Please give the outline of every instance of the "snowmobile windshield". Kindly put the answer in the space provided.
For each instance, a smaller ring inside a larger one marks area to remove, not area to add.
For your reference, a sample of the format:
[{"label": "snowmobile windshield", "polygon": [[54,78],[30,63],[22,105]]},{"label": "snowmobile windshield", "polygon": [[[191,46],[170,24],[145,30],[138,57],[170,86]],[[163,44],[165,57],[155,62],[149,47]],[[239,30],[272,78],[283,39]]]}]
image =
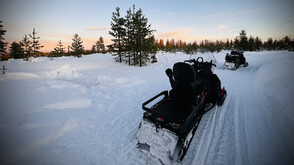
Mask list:
[{"label": "snowmobile windshield", "polygon": [[[206,52],[202,53],[200,52],[199,54],[199,52],[195,55],[193,55],[189,58],[197,60],[198,57],[202,57],[203,58],[203,62],[212,62],[211,72],[212,71],[214,73],[215,68],[217,64],[217,61],[214,56],[211,52]],[[202,61],[201,59],[200,62]]]}]

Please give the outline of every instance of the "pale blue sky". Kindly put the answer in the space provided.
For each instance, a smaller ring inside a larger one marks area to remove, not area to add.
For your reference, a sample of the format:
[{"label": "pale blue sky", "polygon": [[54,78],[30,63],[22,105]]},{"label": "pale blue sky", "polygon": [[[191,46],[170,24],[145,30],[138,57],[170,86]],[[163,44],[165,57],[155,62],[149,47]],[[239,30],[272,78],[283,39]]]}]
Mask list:
[{"label": "pale blue sky", "polygon": [[116,7],[121,7],[121,15],[125,15],[127,9],[131,7],[134,3],[137,9],[141,8],[144,14],[152,25],[152,29],[157,30],[154,36],[158,39],[173,38],[177,40],[181,39],[184,41],[200,41],[204,39],[215,40],[224,40],[227,38],[232,39],[237,36],[241,29],[245,29],[248,35],[257,36],[265,40],[269,37],[276,38],[280,38],[286,35],[294,37],[294,12],[293,8],[294,4],[294,0],[181,0],[83,0],[0,0],[0,18],[3,22],[4,28],[7,32],[5,36],[6,41],[19,41],[26,34],[31,33],[34,26],[41,38],[40,43],[44,45],[43,51],[51,51],[57,44],[58,40],[62,40],[65,45],[69,45],[73,37],[74,33],[78,33],[84,42],[85,49],[89,49],[101,35],[108,44],[111,38],[108,34],[112,13]]}]

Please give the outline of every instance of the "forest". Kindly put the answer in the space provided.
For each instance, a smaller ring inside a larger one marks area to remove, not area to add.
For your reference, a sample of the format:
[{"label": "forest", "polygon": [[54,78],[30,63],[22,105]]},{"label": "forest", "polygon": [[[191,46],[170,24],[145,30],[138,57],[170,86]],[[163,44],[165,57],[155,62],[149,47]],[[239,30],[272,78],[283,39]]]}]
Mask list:
[{"label": "forest", "polygon": [[183,52],[189,54],[194,54],[198,52],[203,52],[207,51],[214,52],[219,52],[223,50],[231,50],[236,49],[244,51],[285,50],[294,51],[294,39],[292,39],[288,36],[278,39],[268,38],[268,41],[262,41],[260,37],[248,35],[246,31],[242,29],[238,35],[234,38],[223,40],[216,40],[214,41],[205,39],[200,41],[188,42],[180,40],[168,39],[164,40],[155,38],[153,33],[157,30],[152,30],[148,20],[143,13],[142,9],[136,10],[135,5],[126,12],[125,16],[121,16],[120,9],[118,6],[112,14],[109,34],[112,38],[112,44],[106,45],[104,43],[104,39],[101,35],[93,45],[91,50],[86,50],[83,45],[83,42],[80,36],[76,32],[73,36],[71,45],[65,46],[61,40],[57,41],[56,47],[51,52],[42,52],[41,50],[44,46],[39,42],[40,38],[37,34],[35,27],[31,34],[25,34],[20,41],[14,41],[10,43],[5,42],[5,35],[6,31],[0,20],[0,52],[1,60],[7,60],[11,58],[17,59],[21,58],[27,60],[31,57],[46,56],[52,58],[52,57],[71,56],[80,57],[84,55],[96,53],[111,53],[117,62],[123,62],[129,65],[137,65],[141,66],[146,65],[147,61],[155,62],[157,61],[155,55],[158,51],[173,52]]}]

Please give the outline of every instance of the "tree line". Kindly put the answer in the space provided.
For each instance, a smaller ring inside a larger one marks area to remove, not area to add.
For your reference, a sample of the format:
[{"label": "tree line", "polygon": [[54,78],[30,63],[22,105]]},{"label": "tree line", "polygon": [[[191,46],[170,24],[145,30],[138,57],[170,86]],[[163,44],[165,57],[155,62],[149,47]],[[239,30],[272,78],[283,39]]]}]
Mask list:
[{"label": "tree line", "polygon": [[244,51],[251,51],[274,50],[287,50],[294,51],[294,39],[291,40],[287,35],[281,39],[277,39],[273,40],[272,38],[268,38],[268,40],[264,42],[257,36],[255,37],[251,36],[247,37],[247,32],[242,29],[238,36],[233,39],[224,41],[218,40],[214,41],[205,40],[198,43],[196,41],[192,42],[187,42],[180,40],[176,41],[173,39],[168,39],[165,41],[162,39],[156,40],[155,43],[157,50],[169,52],[174,52],[181,51],[190,54],[196,53],[204,50],[212,52],[219,52],[223,50],[229,50],[236,49]]},{"label": "tree line", "polygon": [[7,59],[10,57],[15,59],[19,59],[21,58],[25,60],[27,60],[31,57],[46,56],[51,57],[72,56],[81,57],[81,54],[104,53],[106,53],[104,42],[104,40],[102,36],[100,36],[99,41],[98,39],[94,46],[93,44],[92,50],[85,50],[83,44],[82,45],[83,42],[80,36],[76,33],[73,37],[71,46],[67,46],[67,51],[60,39],[53,51],[49,52],[41,52],[40,49],[44,47],[44,46],[39,43],[40,36],[39,38],[35,29],[34,27],[33,30],[32,34],[25,34],[20,42],[15,42],[17,41],[12,42],[9,48],[9,55],[7,52],[7,42],[4,42],[5,39],[4,36],[6,32],[7,31],[3,29],[2,21],[0,21],[0,54],[2,61],[3,59]]},{"label": "tree line", "polygon": [[80,57],[81,54],[104,53],[111,53],[117,62],[124,62],[130,65],[136,65],[143,66],[148,61],[156,62],[155,54],[159,51],[174,52],[180,51],[189,54],[197,53],[199,51],[219,52],[225,50],[239,49],[245,51],[279,50],[289,50],[294,51],[294,40],[286,36],[281,39],[276,39],[268,38],[268,40],[263,42],[259,37],[247,36],[247,32],[243,30],[233,39],[227,39],[226,41],[218,40],[214,41],[204,40],[200,42],[187,42],[180,40],[168,39],[165,41],[162,39],[155,40],[154,34],[155,30],[151,30],[151,24],[148,24],[148,19],[142,14],[142,9],[136,10],[134,4],[132,9],[127,10],[125,17],[120,15],[120,9],[118,6],[112,14],[111,29],[109,33],[112,37],[112,44],[105,46],[103,37],[102,36],[96,41],[91,50],[85,50],[83,46],[83,42],[80,36],[76,33],[73,37],[71,46],[65,47],[60,39],[53,51],[45,53],[39,50],[43,47],[39,42],[40,37],[38,35],[34,27],[32,34],[25,34],[20,42],[12,42],[9,48],[9,57],[7,52],[7,42],[4,42],[4,36],[6,32],[3,27],[1,20],[0,23],[0,53],[1,59],[8,59],[10,57],[15,58],[23,58],[27,61],[29,57],[35,57],[44,55],[49,57],[72,56]]}]

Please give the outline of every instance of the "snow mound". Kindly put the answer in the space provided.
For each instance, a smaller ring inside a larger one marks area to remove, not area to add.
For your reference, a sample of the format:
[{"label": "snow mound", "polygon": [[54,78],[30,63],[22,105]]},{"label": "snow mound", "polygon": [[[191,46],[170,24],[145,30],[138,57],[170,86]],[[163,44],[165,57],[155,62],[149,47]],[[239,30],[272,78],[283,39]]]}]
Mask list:
[{"label": "snow mound", "polygon": [[37,79],[38,77],[38,75],[32,73],[18,72],[13,72],[11,73],[7,73],[4,75],[0,76],[0,80],[26,80]]},{"label": "snow mound", "polygon": [[84,108],[89,107],[92,103],[93,102],[89,99],[83,98],[79,98],[81,99],[73,99],[68,101],[62,102],[51,104],[46,105],[42,108],[49,109],[54,109],[56,110],[67,109]]},{"label": "snow mound", "polygon": [[66,64],[59,67],[59,68],[53,71],[49,72],[47,72],[43,73],[44,77],[50,79],[67,80],[71,80],[76,79],[82,76],[82,74],[80,74],[77,70],[77,69],[72,66],[68,64]]}]

